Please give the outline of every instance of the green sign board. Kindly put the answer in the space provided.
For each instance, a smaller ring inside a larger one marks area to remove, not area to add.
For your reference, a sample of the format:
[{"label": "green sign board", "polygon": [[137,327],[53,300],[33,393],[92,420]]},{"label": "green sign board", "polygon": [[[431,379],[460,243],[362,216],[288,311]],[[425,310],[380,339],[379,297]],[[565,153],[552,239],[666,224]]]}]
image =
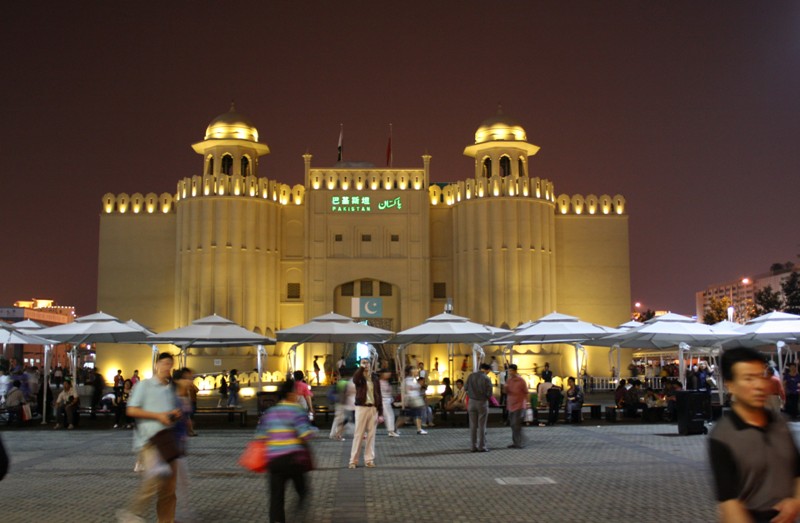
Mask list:
[{"label": "green sign board", "polygon": [[377,201],[370,196],[354,195],[341,195],[339,196],[331,196],[330,205],[331,212],[345,212],[349,213],[358,212],[368,212],[383,211],[391,209],[402,210],[402,201],[400,196],[394,198]]}]

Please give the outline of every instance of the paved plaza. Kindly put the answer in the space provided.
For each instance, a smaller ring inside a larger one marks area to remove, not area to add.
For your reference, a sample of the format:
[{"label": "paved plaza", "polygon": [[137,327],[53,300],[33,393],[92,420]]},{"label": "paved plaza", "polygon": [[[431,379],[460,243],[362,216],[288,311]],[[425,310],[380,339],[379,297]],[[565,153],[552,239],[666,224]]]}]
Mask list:
[{"label": "paved plaza", "polygon": [[[583,424],[525,428],[530,443],[525,450],[506,449],[511,436],[507,427],[491,426],[489,432],[490,453],[470,453],[468,428],[431,428],[427,437],[404,429],[400,438],[387,438],[381,429],[376,445],[377,469],[346,469],[351,441],[337,442],[321,436],[314,444],[317,469],[310,474],[313,492],[306,520],[318,522],[371,522],[406,521],[489,522],[715,521],[715,508],[706,456],[706,436],[678,436],[675,424],[595,424],[586,420]],[[3,522],[61,521],[66,522],[110,522],[138,485],[129,431],[104,429],[105,421],[98,419],[77,431],[55,431],[45,428],[3,429],[2,437],[12,458],[12,469],[0,486],[3,497]],[[265,477],[238,468],[237,459],[254,430],[224,423],[200,430],[200,437],[190,439],[191,500],[200,521],[248,522],[267,520]],[[294,498],[290,495],[286,506],[291,508]]]}]

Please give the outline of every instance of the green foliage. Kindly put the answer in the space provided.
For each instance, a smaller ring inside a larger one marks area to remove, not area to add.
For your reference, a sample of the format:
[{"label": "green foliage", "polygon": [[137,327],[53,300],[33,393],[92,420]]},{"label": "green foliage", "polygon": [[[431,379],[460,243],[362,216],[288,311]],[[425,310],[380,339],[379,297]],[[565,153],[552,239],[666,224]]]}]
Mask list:
[{"label": "green foliage", "polygon": [[779,291],[773,291],[772,286],[766,286],[756,292],[754,296],[755,308],[755,313],[757,317],[767,313],[777,311],[782,311],[784,306],[782,296]]},{"label": "green foliage", "polygon": [[729,297],[724,297],[718,300],[718,299],[712,297],[709,302],[709,309],[703,316],[703,323],[710,325],[712,325],[721,321],[727,320],[728,316],[727,310],[731,303]]},{"label": "green foliage", "polygon": [[784,312],[795,314],[800,314],[800,273],[793,271],[785,281],[781,283],[781,285],[785,299]]},{"label": "green foliage", "polygon": [[642,323],[647,321],[655,316],[655,311],[648,309],[643,312],[636,312],[633,318],[634,320]]}]

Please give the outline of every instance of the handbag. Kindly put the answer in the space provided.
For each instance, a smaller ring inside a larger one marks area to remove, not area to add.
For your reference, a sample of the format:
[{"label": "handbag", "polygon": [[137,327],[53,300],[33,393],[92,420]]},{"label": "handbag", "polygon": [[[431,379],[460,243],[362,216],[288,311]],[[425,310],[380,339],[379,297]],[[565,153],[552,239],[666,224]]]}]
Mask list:
[{"label": "handbag", "polygon": [[265,473],[268,469],[268,462],[267,445],[266,440],[251,440],[241,455],[238,462],[243,467],[255,473]]},{"label": "handbag", "polygon": [[150,438],[149,442],[156,447],[163,460],[167,463],[169,463],[180,457],[182,454],[178,445],[178,439],[174,428],[167,428],[160,431]]},{"label": "handbag", "polygon": [[524,422],[527,423],[531,423],[534,421],[534,417],[532,408],[528,407],[525,411]]},{"label": "handbag", "polygon": [[500,406],[498,401],[496,397],[492,396],[490,396],[489,401],[490,406],[494,407],[498,407]]},{"label": "handbag", "polygon": [[313,458],[309,446],[305,443],[301,451],[295,453],[294,460],[295,465],[304,473],[314,470]]},{"label": "handbag", "polygon": [[22,421],[28,421],[32,419],[32,415],[30,405],[26,403],[22,405]]}]

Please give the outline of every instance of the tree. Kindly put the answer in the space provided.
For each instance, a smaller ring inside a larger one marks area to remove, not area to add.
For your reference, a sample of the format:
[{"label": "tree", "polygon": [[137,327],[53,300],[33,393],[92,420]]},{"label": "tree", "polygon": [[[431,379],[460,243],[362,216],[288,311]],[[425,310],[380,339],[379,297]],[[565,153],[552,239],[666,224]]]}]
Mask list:
[{"label": "tree", "polygon": [[785,281],[781,283],[785,301],[784,312],[795,314],[800,314],[800,273],[793,271]]},{"label": "tree", "polygon": [[783,299],[781,293],[773,290],[771,286],[767,286],[755,292],[754,299],[756,312],[756,316],[758,316],[771,312],[783,310]]},{"label": "tree", "polygon": [[730,300],[727,296],[720,299],[719,300],[713,297],[709,300],[709,307],[703,316],[703,323],[710,325],[726,320],[728,317],[728,308],[731,304]]},{"label": "tree", "polygon": [[633,318],[634,320],[643,323],[655,317],[655,311],[648,309],[643,312],[636,312]]}]

